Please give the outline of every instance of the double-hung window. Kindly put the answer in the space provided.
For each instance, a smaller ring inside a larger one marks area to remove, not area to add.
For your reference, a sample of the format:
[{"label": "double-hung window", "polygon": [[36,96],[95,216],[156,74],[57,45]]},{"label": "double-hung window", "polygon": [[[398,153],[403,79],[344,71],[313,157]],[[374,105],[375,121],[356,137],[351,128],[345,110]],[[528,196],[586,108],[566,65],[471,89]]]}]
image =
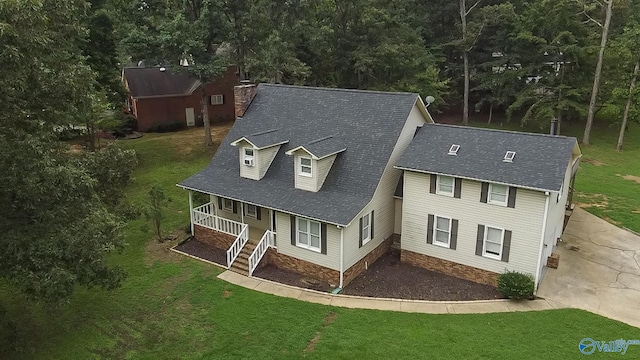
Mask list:
[{"label": "double-hung window", "polygon": [[504,235],[504,229],[490,227],[489,225],[485,227],[484,237],[483,256],[495,259],[500,260],[502,256],[503,243]]},{"label": "double-hung window", "polygon": [[367,213],[369,214],[365,214],[362,218],[362,243],[363,245],[367,243],[371,238],[371,213]]},{"label": "double-hung window", "polygon": [[296,245],[300,247],[306,248],[314,251],[321,252],[321,227],[319,222],[301,218],[297,218],[297,238]]},{"label": "double-hung window", "polygon": [[454,178],[448,176],[438,175],[437,180],[436,193],[440,195],[442,195],[453,196],[454,192]]},{"label": "double-hung window", "polygon": [[433,244],[445,247],[450,247],[451,233],[451,226],[452,222],[450,218],[435,216],[435,223],[433,229],[434,232],[433,237]]},{"label": "double-hung window", "polygon": [[495,184],[491,183],[489,186],[488,203],[505,206],[507,205],[508,193],[508,187],[505,185]]},{"label": "double-hung window", "polygon": [[253,218],[257,218],[257,206],[255,205],[247,204],[246,211],[247,218],[248,217]]},{"label": "double-hung window", "polygon": [[312,159],[308,157],[301,157],[303,156],[299,157],[299,175],[311,177],[312,175]]},{"label": "double-hung window", "polygon": [[223,210],[231,212],[233,211],[233,200],[225,198],[224,198],[222,202],[223,206]]},{"label": "double-hung window", "polygon": [[249,147],[244,147],[243,150],[243,161],[244,165],[249,166],[254,166],[254,149]]}]

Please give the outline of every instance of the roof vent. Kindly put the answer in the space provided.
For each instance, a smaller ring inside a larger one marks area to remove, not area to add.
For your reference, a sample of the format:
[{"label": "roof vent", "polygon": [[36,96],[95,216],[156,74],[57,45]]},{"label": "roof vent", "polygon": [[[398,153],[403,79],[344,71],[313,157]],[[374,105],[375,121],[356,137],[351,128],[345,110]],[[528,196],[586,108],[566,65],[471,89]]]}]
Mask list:
[{"label": "roof vent", "polygon": [[162,72],[165,72],[166,70],[166,68],[165,67],[161,67],[158,69]]},{"label": "roof vent", "polygon": [[503,162],[513,162],[513,160],[516,154],[516,152],[512,151],[507,151],[503,159]]},{"label": "roof vent", "polygon": [[460,145],[454,144],[452,144],[448,152],[448,155],[457,155],[457,153],[460,147]]}]

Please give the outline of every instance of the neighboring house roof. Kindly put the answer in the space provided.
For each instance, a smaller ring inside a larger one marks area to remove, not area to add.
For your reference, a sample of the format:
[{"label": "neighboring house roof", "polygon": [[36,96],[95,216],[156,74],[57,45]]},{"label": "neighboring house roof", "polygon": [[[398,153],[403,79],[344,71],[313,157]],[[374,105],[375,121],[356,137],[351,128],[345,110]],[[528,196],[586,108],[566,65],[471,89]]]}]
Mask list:
[{"label": "neighboring house roof", "polygon": [[[572,137],[558,136],[436,124],[425,124],[417,134],[396,165],[397,168],[473,179],[483,181],[493,182],[545,191],[559,191],[574,150],[577,149],[577,140]],[[515,151],[515,156],[511,162],[503,161],[507,151]],[[452,144],[460,145],[456,155],[448,155]]]},{"label": "neighboring house roof", "polygon": [[[412,108],[419,99],[417,94],[336,89],[260,84],[255,97],[243,117],[237,120],[207,168],[180,183],[182,187],[246,202],[339,225],[348,225],[372,198],[400,134]],[[229,143],[271,129],[278,129],[278,140],[290,140],[282,146],[264,177],[257,181],[240,177],[238,150]],[[294,158],[284,154],[289,150],[308,144],[320,156],[346,147],[345,151],[339,153],[321,189],[317,193],[294,188]],[[310,143],[331,135],[331,140],[325,144],[317,143],[317,148]]]},{"label": "neighboring house roof", "polygon": [[123,75],[127,82],[131,96],[135,98],[171,96],[181,96],[190,95],[201,84],[198,80],[191,77],[185,72],[172,72],[170,68],[152,67],[130,67],[125,69]]}]

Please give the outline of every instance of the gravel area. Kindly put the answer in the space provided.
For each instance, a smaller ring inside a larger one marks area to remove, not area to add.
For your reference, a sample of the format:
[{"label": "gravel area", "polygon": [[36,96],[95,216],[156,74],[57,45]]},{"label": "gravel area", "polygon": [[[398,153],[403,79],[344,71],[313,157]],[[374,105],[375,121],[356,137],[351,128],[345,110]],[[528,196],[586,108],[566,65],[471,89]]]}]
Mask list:
[{"label": "gravel area", "polygon": [[343,289],[342,294],[375,297],[396,298],[422,300],[449,301],[478,300],[502,298],[495,288],[420,268],[400,263],[400,250],[394,249],[382,256],[371,266]]},{"label": "gravel area", "polygon": [[330,292],[334,289],[326,282],[324,282],[301,275],[297,273],[279,268],[273,265],[267,265],[261,268],[260,268],[254,272],[253,276],[273,281],[284,284],[325,292]]},{"label": "gravel area", "polygon": [[200,242],[194,238],[192,238],[174,248],[175,249],[193,256],[197,257],[213,262],[222,266],[226,268],[226,251],[204,243]]}]

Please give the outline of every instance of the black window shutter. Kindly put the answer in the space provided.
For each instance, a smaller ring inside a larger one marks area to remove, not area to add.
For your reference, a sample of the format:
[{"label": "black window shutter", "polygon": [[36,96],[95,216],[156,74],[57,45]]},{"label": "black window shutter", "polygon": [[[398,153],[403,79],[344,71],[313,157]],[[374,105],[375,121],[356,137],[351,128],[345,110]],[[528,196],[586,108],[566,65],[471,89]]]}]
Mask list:
[{"label": "black window shutter", "polygon": [[222,198],[221,197],[217,197],[218,203],[218,207],[221,211],[223,209],[222,200]]},{"label": "black window shutter", "polygon": [[516,187],[509,187],[508,202],[507,206],[510,208],[515,208],[516,197],[517,189]]},{"label": "black window shutter", "polygon": [[427,234],[427,244],[432,244],[433,242],[433,235],[434,219],[434,215],[430,215],[432,214],[428,215]]},{"label": "black window shutter", "polygon": [[436,187],[437,175],[433,174],[430,174],[430,187],[429,192],[433,194],[434,193],[436,193]]},{"label": "black window shutter", "polygon": [[256,212],[257,220],[261,220],[261,208],[257,206],[256,207]]},{"label": "black window shutter", "polygon": [[363,244],[363,220],[362,216],[359,220],[359,247],[361,248]]},{"label": "black window shutter", "polygon": [[481,194],[480,201],[483,203],[487,203],[488,192],[489,184],[485,182],[483,182],[481,188]]},{"label": "black window shutter", "polygon": [[238,208],[237,210],[238,204],[238,202],[237,201],[233,201],[233,207],[232,205],[233,210],[233,213],[236,214],[238,213]]},{"label": "black window shutter", "polygon": [[370,229],[371,234],[370,239],[373,240],[374,236],[374,211],[372,210],[370,217]]},{"label": "black window shutter", "polygon": [[484,225],[478,225],[477,236],[476,249],[475,254],[481,256],[482,256],[484,237],[484,232],[485,228]]},{"label": "black window shutter", "polygon": [[454,178],[454,197],[457,198],[461,198],[461,187],[462,179],[460,178]]},{"label": "black window shutter", "polygon": [[510,261],[509,260],[509,256],[511,243],[512,231],[506,230],[505,229],[504,235],[501,261],[506,262]]},{"label": "black window shutter", "polygon": [[458,220],[456,219],[452,219],[451,230],[450,248],[454,250],[456,249],[457,245],[458,225]]},{"label": "black window shutter", "polygon": [[327,253],[327,228],[326,223],[322,223],[321,226],[321,253],[326,255]]},{"label": "black window shutter", "polygon": [[292,215],[290,217],[291,239],[291,245],[296,246],[296,217]]},{"label": "black window shutter", "polygon": [[244,204],[246,205],[241,206],[242,215],[246,216],[247,212],[247,208],[248,204]]}]

